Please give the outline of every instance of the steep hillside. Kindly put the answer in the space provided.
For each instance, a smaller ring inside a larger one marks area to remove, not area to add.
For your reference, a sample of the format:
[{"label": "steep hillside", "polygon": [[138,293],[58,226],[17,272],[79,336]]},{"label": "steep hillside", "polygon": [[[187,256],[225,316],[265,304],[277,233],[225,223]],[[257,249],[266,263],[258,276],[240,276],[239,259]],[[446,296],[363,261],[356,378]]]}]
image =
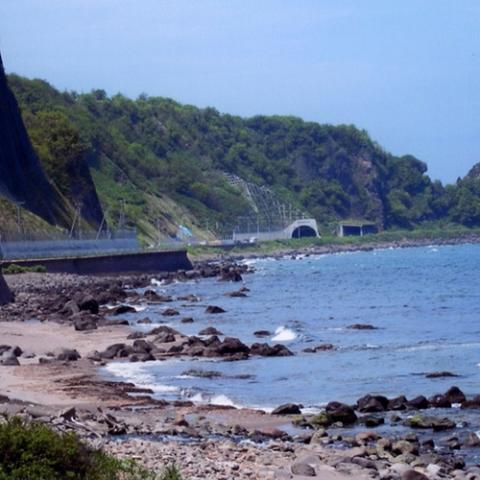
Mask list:
[{"label": "steep hillside", "polygon": [[476,203],[476,190],[469,187],[467,196],[462,185],[445,186],[428,178],[426,164],[411,156],[397,157],[386,152],[363,131],[349,125],[335,126],[318,124],[291,117],[257,117],[246,119],[218,112],[212,108],[200,109],[163,98],[142,96],[133,101],[119,94],[109,98],[102,89],[86,94],[59,92],[44,81],[27,79],[11,74],[9,81],[19,102],[34,145],[46,169],[65,195],[72,195],[77,182],[68,182],[75,174],[67,173],[68,158],[86,158],[109,223],[113,225],[136,225],[145,239],[176,235],[181,224],[204,236],[207,229],[218,234],[231,231],[241,218],[253,219],[261,214],[272,215],[272,211],[262,211],[243,190],[228,179],[235,178],[261,189],[266,187],[275,200],[272,205],[287,204],[316,218],[321,224],[326,225],[339,219],[354,218],[374,221],[382,228],[411,227],[426,221],[451,221],[472,225],[480,224],[480,217],[475,208],[467,215],[462,214],[467,200]]}]

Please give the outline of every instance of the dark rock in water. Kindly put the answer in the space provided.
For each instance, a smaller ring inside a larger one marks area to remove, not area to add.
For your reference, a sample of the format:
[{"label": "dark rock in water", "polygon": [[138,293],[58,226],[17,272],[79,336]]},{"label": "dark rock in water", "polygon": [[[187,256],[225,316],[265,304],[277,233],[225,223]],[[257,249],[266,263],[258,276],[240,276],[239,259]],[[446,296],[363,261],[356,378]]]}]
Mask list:
[{"label": "dark rock in water", "polygon": [[78,307],[80,311],[88,311],[93,314],[98,314],[99,312],[99,302],[90,295],[88,295],[81,299],[78,303]]},{"label": "dark rock in water", "polygon": [[478,395],[473,398],[473,399],[462,402],[462,408],[480,408],[480,395]]},{"label": "dark rock in water", "polygon": [[212,335],[222,335],[224,334],[215,328],[210,326],[204,329],[202,329],[199,333],[199,335],[205,335],[203,336]]},{"label": "dark rock in water", "polygon": [[451,403],[449,399],[444,395],[440,394],[438,394],[429,398],[429,402],[432,407],[437,408],[451,408]]},{"label": "dark rock in water", "polygon": [[81,357],[79,353],[76,349],[68,349],[64,348],[66,349],[60,349],[59,351],[55,352],[56,359],[60,361],[76,361],[80,359]]},{"label": "dark rock in water", "polygon": [[420,395],[408,401],[407,406],[408,408],[416,410],[427,409],[430,405],[427,399],[427,398],[422,395]]},{"label": "dark rock in water", "polygon": [[144,296],[149,302],[160,303],[166,302],[170,302],[174,299],[170,296],[159,295],[155,290],[148,289],[144,292]]},{"label": "dark rock in water", "polygon": [[270,331],[266,330],[259,330],[254,332],[254,335],[258,337],[268,337],[272,335],[272,333]]},{"label": "dark rock in water", "polygon": [[461,403],[466,401],[466,397],[464,393],[456,386],[452,386],[445,394],[445,396],[452,404],[455,403]]},{"label": "dark rock in water", "polygon": [[308,353],[317,353],[323,351],[335,350],[335,346],[332,344],[327,343],[325,344],[320,344],[314,347],[308,347],[304,349],[303,348],[303,352]]},{"label": "dark rock in water", "polygon": [[178,300],[192,302],[198,302],[199,300],[200,299],[196,296],[192,294],[188,294],[190,295],[182,296],[178,297]]},{"label": "dark rock in water", "polygon": [[383,417],[379,417],[368,415],[366,416],[358,418],[360,422],[364,424],[367,428],[374,428],[384,424],[385,422],[384,418]]},{"label": "dark rock in water", "polygon": [[272,411],[272,415],[296,415],[301,414],[300,406],[296,404],[290,403],[286,404],[284,404],[276,408]]},{"label": "dark rock in water", "polygon": [[172,308],[168,308],[162,312],[162,315],[165,316],[176,316],[180,314],[176,309]]},{"label": "dark rock in water", "polygon": [[202,378],[209,378],[209,379],[222,377],[222,373],[217,371],[212,371],[195,369],[191,369],[186,371],[181,374],[184,375]]},{"label": "dark rock in water", "polygon": [[426,378],[437,378],[454,377],[458,377],[458,375],[448,371],[439,371],[437,372],[432,372],[425,375]]},{"label": "dark rock in water", "polygon": [[158,335],[162,333],[169,333],[173,335],[179,335],[179,332],[174,329],[171,327],[165,325],[161,325],[152,329],[148,334],[149,335]]},{"label": "dark rock in water", "polygon": [[402,395],[389,400],[388,406],[388,410],[391,410],[398,411],[407,409],[408,401],[406,397]]},{"label": "dark rock in water", "polygon": [[278,344],[271,346],[266,343],[261,344],[259,343],[253,343],[250,350],[251,355],[265,356],[267,357],[293,356],[294,354],[288,348],[283,345]]},{"label": "dark rock in water", "polygon": [[181,323],[186,324],[194,323],[194,319],[191,317],[185,317],[180,320]]},{"label": "dark rock in water", "polygon": [[344,425],[349,425],[355,423],[357,419],[357,417],[352,407],[348,405],[338,402],[329,402],[326,407],[326,413],[331,423],[340,422]]},{"label": "dark rock in water", "polygon": [[218,314],[227,312],[222,308],[217,306],[209,305],[211,306],[207,306],[206,311],[206,313],[211,314]]},{"label": "dark rock in water", "polygon": [[144,318],[137,321],[137,324],[151,324],[153,323],[151,319],[147,317]]},{"label": "dark rock in water", "polygon": [[128,305],[120,305],[116,307],[110,312],[110,313],[115,316],[130,313],[135,313],[136,311],[137,310],[133,307]]},{"label": "dark rock in water", "polygon": [[210,346],[205,350],[204,355],[208,357],[225,357],[231,360],[238,360],[247,358],[250,351],[249,347],[242,343],[239,339],[231,337],[225,337],[225,339],[220,343],[216,345]]},{"label": "dark rock in water", "polygon": [[402,475],[401,479],[404,480],[429,480],[429,477],[415,470],[409,470],[405,472]]},{"label": "dark rock in water", "polygon": [[226,271],[221,274],[220,281],[222,281],[241,282],[243,279],[241,275],[238,271],[234,269],[229,269],[231,270]]},{"label": "dark rock in water", "polygon": [[455,428],[456,423],[447,418],[442,418],[431,416],[426,416],[416,415],[409,418],[405,421],[405,425],[412,428],[425,429],[432,429],[435,431],[441,431]]},{"label": "dark rock in water", "polygon": [[234,291],[226,294],[226,296],[228,296],[234,298],[242,298],[247,297],[247,294],[245,292],[241,291]]},{"label": "dark rock in water", "polygon": [[365,413],[384,412],[388,407],[389,402],[387,398],[383,396],[377,395],[366,395],[360,398],[357,402],[357,410],[360,412]]},{"label": "dark rock in water", "polygon": [[357,324],[353,324],[346,327],[349,329],[360,330],[375,330],[379,328],[369,324],[365,324],[355,323]]}]

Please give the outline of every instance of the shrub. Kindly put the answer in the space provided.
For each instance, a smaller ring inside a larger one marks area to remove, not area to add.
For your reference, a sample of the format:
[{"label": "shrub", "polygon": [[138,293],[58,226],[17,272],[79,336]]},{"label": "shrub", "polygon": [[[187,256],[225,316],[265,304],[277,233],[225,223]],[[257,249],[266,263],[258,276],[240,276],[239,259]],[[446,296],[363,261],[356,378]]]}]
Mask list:
[{"label": "shrub", "polygon": [[40,273],[46,273],[46,267],[42,265],[34,265],[29,267],[15,264],[11,264],[3,268],[2,270],[4,274],[19,274],[31,272]]},{"label": "shrub", "polygon": [[[46,426],[38,423],[26,423],[17,416],[0,425],[0,480],[155,480],[155,475],[132,461],[123,461],[115,459],[102,451],[91,448],[84,443],[73,433],[57,433]],[[164,480],[172,480],[181,478],[172,474]]]}]

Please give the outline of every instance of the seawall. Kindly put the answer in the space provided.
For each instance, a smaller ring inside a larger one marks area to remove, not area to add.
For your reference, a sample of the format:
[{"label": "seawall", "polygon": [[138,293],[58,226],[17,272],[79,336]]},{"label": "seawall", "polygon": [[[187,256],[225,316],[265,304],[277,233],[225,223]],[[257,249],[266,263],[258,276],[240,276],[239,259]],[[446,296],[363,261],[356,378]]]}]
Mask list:
[{"label": "seawall", "polygon": [[189,270],[193,268],[185,250],[168,251],[126,254],[109,255],[86,257],[64,258],[36,259],[9,261],[2,262],[2,266],[6,267],[11,264],[27,267],[37,266],[40,265],[45,267],[48,273],[64,273],[84,275],[134,274],[151,273],[155,273],[165,271]]}]

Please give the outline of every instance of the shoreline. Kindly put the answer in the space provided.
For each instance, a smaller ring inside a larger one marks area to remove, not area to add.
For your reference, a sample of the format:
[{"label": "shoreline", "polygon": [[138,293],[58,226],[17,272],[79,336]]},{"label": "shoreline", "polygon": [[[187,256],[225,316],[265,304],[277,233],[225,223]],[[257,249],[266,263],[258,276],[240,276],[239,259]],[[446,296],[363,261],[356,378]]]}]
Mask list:
[{"label": "shoreline", "polygon": [[[462,479],[471,466],[463,467],[453,450],[441,454],[429,452],[420,443],[426,435],[417,429],[415,438],[390,440],[404,442],[405,451],[379,450],[379,445],[386,442],[388,436],[376,434],[360,435],[362,431],[373,431],[367,425],[357,433],[343,434],[343,427],[308,426],[314,416],[300,416],[293,407],[275,415],[246,408],[235,409],[228,406],[196,405],[187,400],[169,402],[151,399],[152,392],[124,382],[113,381],[102,376],[98,368],[112,360],[96,355],[116,344],[131,346],[150,342],[154,337],[132,335],[134,331],[129,325],[107,323],[113,318],[121,320],[122,315],[111,316],[113,309],[143,301],[168,303],[168,298],[143,297],[125,287],[141,288],[150,285],[152,278],[148,276],[117,278],[88,278],[64,275],[35,274],[6,277],[17,293],[17,303],[0,310],[0,335],[2,342],[20,346],[23,351],[37,356],[30,358],[19,357],[21,366],[0,366],[0,394],[19,400],[0,399],[0,412],[19,413],[33,419],[38,419],[63,430],[76,432],[89,441],[99,442],[107,450],[118,456],[135,457],[150,468],[167,458],[179,465],[187,480],[233,478],[301,479],[305,477],[294,472],[314,472],[317,477],[326,479],[373,478],[396,478],[401,478],[404,472],[416,469],[432,479],[441,478],[437,474],[442,469],[454,478]],[[245,273],[247,267],[228,263],[216,268],[205,262],[196,265],[197,274],[187,273],[154,275],[166,282],[215,277],[230,281]],[[191,349],[208,348],[186,336],[162,329],[156,335],[171,334],[175,340],[159,344],[160,351],[165,346],[187,345]],[[94,304],[87,296],[101,299],[98,314],[74,312],[74,305]],[[58,359],[56,349],[77,350],[81,359]],[[372,416],[391,418],[396,410],[381,410]],[[171,358],[181,354],[158,351],[159,358]],[[75,330],[76,326],[83,327],[93,320],[96,326],[90,330]],[[122,347],[128,358],[139,354]],[[116,435],[127,435],[121,442],[116,440]],[[413,409],[413,415],[429,415]],[[41,322],[28,322],[35,315]],[[38,357],[46,358],[45,363],[38,363]],[[402,465],[403,472],[397,471],[395,465]],[[83,297],[75,296],[80,290]],[[51,349],[54,356],[46,355]]]}]

